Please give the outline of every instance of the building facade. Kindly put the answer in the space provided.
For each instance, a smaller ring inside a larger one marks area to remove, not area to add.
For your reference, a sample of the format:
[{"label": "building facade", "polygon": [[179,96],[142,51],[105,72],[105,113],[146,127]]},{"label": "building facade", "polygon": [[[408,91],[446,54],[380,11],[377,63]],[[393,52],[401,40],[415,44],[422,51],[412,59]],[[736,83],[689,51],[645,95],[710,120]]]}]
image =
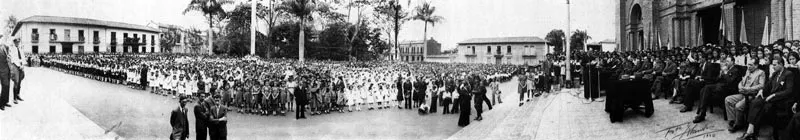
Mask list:
[{"label": "building facade", "polygon": [[800,16],[800,0],[663,0],[659,1],[647,0],[621,0],[619,8],[619,31],[621,50],[647,50],[658,46],[675,47],[689,47],[709,43],[713,44],[730,43],[745,43],[757,45],[771,43],[779,39],[794,40],[800,39]]},{"label": "building facade", "polygon": [[546,41],[537,37],[503,37],[499,38],[475,38],[466,40],[458,43],[457,50],[457,54],[452,62],[463,63],[501,64],[528,65],[538,65],[540,60],[546,59],[545,58]]},{"label": "building facade", "polygon": [[199,30],[183,28],[179,26],[167,24],[151,22],[151,24],[157,26],[161,33],[159,38],[161,42],[161,52],[177,53],[194,54],[205,54],[209,53],[211,48],[207,47],[204,42],[207,34]]},{"label": "building facade", "polygon": [[[427,40],[427,47],[423,47],[425,43],[421,40],[415,41],[406,41],[402,42],[398,45],[399,51],[399,59],[397,60],[408,62],[421,62],[425,61],[425,56],[430,55],[436,55],[440,54],[441,48],[441,44],[432,38]],[[427,51],[423,49],[427,49]]]},{"label": "building facade", "polygon": [[20,44],[25,53],[31,53],[35,54],[42,53],[147,53],[160,52],[159,42],[160,30],[144,26],[125,23],[82,18],[46,16],[32,16],[27,18],[20,20],[12,32],[12,36],[20,38],[21,40]]}]

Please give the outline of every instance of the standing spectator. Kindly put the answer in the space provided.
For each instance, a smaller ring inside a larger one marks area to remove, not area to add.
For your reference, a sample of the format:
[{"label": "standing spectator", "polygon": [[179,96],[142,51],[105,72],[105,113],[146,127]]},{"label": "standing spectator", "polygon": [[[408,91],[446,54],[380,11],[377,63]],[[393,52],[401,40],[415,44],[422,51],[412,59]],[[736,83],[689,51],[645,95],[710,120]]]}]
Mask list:
[{"label": "standing spectator", "polygon": [[210,139],[215,140],[223,140],[227,139],[227,118],[226,116],[227,108],[222,105],[221,96],[218,94],[213,96],[214,101],[214,105],[210,107],[210,116],[209,120],[210,127],[209,132],[210,130]]},{"label": "standing spectator", "polygon": [[[13,39],[14,44],[8,48],[8,57],[10,62],[9,66],[11,75],[11,77],[14,83],[13,92],[14,97],[13,99],[14,104],[17,104],[19,100],[20,101],[24,101],[19,97],[21,84],[25,76],[24,67],[26,62],[22,59],[26,57],[24,55],[20,50],[20,45],[19,47],[20,40],[21,39],[17,38]],[[0,63],[1,64],[6,64],[4,63]]]},{"label": "standing spectator", "polygon": [[180,106],[171,112],[170,123],[172,127],[172,132],[170,136],[170,140],[184,140],[188,138],[189,136],[189,125],[188,121],[186,105],[188,101],[187,97],[182,95],[180,98],[179,102]]},{"label": "standing spectator", "polygon": [[209,112],[207,107],[209,106],[208,101],[211,99],[206,98],[205,94],[201,94],[198,100],[197,105],[194,106],[195,123],[196,133],[196,139],[199,140],[206,140],[206,139],[208,135],[209,116]]},{"label": "standing spectator", "polygon": [[[10,73],[10,69],[8,63],[10,63],[9,61],[8,54],[7,49],[8,51],[8,46],[0,44],[0,87],[2,88],[0,91],[0,110],[4,110],[6,106],[7,107],[12,107],[8,104],[9,98],[9,91]],[[0,35],[0,39],[2,39],[2,35]]]}]

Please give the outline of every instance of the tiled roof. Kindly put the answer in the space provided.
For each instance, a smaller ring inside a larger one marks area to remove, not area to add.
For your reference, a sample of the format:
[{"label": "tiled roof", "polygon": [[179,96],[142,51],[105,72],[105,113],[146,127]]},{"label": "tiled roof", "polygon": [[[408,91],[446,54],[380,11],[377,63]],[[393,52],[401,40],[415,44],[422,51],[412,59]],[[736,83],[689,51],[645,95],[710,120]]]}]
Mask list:
[{"label": "tiled roof", "polygon": [[14,30],[12,34],[16,34],[18,28],[20,28],[23,23],[51,23],[72,24],[93,26],[97,26],[111,28],[117,28],[135,30],[153,32],[159,32],[159,30],[157,29],[141,25],[132,24],[119,22],[98,20],[94,19],[82,18],[68,17],[46,16],[36,15],[38,16],[33,16],[20,20]]},{"label": "tiled roof", "polygon": [[545,43],[546,41],[540,38],[531,36],[527,36],[529,37],[509,37],[489,38],[474,38],[459,42],[458,44],[483,44],[504,43]]}]

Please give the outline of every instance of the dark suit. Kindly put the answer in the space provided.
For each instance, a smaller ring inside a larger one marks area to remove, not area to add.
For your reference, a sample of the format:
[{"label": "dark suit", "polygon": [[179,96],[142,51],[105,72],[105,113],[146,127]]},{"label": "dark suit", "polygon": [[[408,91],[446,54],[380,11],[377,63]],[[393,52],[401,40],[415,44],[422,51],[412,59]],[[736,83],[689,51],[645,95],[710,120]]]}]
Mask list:
[{"label": "dark suit", "polygon": [[208,129],[209,113],[207,110],[205,102],[201,102],[200,104],[194,106],[194,112],[196,123],[195,128],[196,126],[196,139],[199,140],[206,140],[206,139],[208,135]]},{"label": "dark suit", "polygon": [[740,80],[741,82],[740,71],[736,68],[732,66],[726,73],[720,73],[720,76],[714,81],[706,81],[709,83],[714,83],[704,86],[701,90],[700,105],[699,109],[701,117],[706,115],[706,110],[709,106],[711,100],[720,100],[720,101],[732,93],[737,91],[737,85]]},{"label": "dark suit", "polygon": [[223,106],[219,105],[215,105],[210,107],[210,118],[211,120],[209,122],[210,126],[211,126],[209,130],[210,134],[210,139],[213,140],[223,140],[227,139],[227,121],[223,121],[213,120],[215,119],[219,119],[225,117],[226,117],[227,108]]},{"label": "dark suit", "polygon": [[2,89],[0,89],[0,109],[4,108],[4,105],[7,105],[9,100],[9,92],[10,74],[10,70],[9,63],[7,55],[8,47],[6,46],[0,46],[0,85]]},{"label": "dark suit", "polygon": [[296,87],[294,93],[295,97],[296,109],[297,109],[296,116],[297,119],[301,118],[305,118],[305,106],[307,103],[307,96],[306,89],[303,87]]},{"label": "dark suit", "polygon": [[172,132],[170,136],[170,140],[185,140],[189,135],[189,125],[188,121],[187,114],[188,109],[178,108],[171,112],[170,123],[172,127]]},{"label": "dark suit", "polygon": [[[769,92],[762,92],[764,98],[758,97],[754,98],[751,102],[750,107],[748,118],[748,122],[749,122],[757,127],[764,124],[765,116],[775,116],[774,112],[776,108],[790,108],[793,102],[791,98],[794,98],[794,93],[792,93],[794,84],[794,77],[792,72],[786,69],[782,71],[773,73],[770,77],[766,83],[769,88],[770,86]],[[771,95],[775,95],[770,101],[766,101],[766,98]]]},{"label": "dark suit", "polygon": [[698,70],[697,76],[701,77],[703,80],[692,79],[688,81],[687,89],[683,90],[687,93],[685,93],[684,103],[685,107],[689,107],[690,108],[694,106],[694,102],[701,96],[700,90],[704,87],[709,84],[714,84],[720,72],[720,68],[718,64],[713,63],[708,62],[699,65]]},{"label": "dark suit", "polygon": [[403,85],[403,93],[402,93],[405,99],[405,108],[407,109],[411,109],[412,107],[412,102],[413,102],[411,98],[413,93],[412,90],[413,89],[412,84],[410,81],[404,81],[402,87]]}]

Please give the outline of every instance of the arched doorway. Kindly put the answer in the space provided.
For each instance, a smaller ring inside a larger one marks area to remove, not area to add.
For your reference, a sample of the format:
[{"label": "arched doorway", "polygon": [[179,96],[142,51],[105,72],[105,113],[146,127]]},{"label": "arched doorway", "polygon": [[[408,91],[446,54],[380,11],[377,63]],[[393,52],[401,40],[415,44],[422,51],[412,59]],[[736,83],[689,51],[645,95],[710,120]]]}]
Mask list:
[{"label": "arched doorway", "polygon": [[629,50],[641,50],[644,45],[643,46],[643,41],[644,37],[642,27],[642,10],[640,5],[639,4],[635,4],[632,8],[630,14],[628,28],[628,34]]}]

